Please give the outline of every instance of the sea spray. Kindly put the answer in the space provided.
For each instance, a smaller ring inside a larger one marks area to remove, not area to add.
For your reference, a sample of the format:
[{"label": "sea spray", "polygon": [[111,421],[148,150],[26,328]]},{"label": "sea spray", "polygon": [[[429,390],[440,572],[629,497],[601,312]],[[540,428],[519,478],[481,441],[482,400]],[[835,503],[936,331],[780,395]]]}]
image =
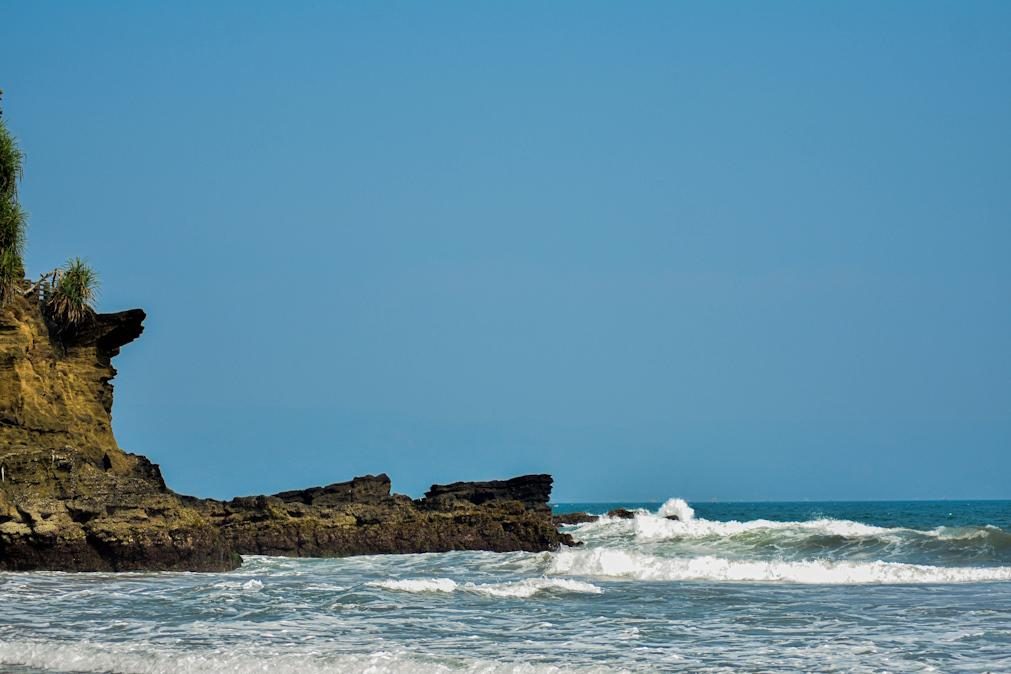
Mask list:
[{"label": "sea spray", "polygon": [[675,518],[675,519],[685,524],[695,519],[695,513],[694,509],[690,507],[686,501],[680,498],[671,498],[664,503],[658,511],[658,515],[667,519]]}]

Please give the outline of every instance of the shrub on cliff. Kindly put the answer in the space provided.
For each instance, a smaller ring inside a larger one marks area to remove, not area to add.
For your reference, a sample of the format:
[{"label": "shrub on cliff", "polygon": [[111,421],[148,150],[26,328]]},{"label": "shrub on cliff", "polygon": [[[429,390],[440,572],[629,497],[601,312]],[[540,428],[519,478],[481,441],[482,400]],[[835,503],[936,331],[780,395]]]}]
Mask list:
[{"label": "shrub on cliff", "polygon": [[0,196],[7,197],[16,197],[16,186],[21,177],[24,156],[13,137],[7,129],[2,117],[0,117]]},{"label": "shrub on cliff", "polygon": [[0,116],[0,305],[7,302],[24,276],[22,257],[25,238],[26,216],[18,201],[17,192],[17,184],[22,174],[23,154]]},{"label": "shrub on cliff", "polygon": [[0,304],[5,303],[12,293],[16,292],[17,284],[24,276],[22,257],[24,246],[26,216],[17,201],[12,199],[0,198]]},{"label": "shrub on cliff", "polygon": [[73,258],[61,269],[56,281],[45,300],[45,304],[48,315],[53,322],[64,327],[74,326],[93,316],[95,312],[93,304],[97,295],[98,283],[97,275],[92,268],[79,258]]},{"label": "shrub on cliff", "polygon": [[[6,304],[21,288],[25,273],[23,262],[27,217],[18,200],[17,186],[22,176],[24,156],[7,127],[0,111],[0,306]],[[42,292],[47,316],[59,331],[72,327],[93,316],[98,283],[95,271],[79,258],[73,258],[63,268],[42,276],[25,294]]]}]

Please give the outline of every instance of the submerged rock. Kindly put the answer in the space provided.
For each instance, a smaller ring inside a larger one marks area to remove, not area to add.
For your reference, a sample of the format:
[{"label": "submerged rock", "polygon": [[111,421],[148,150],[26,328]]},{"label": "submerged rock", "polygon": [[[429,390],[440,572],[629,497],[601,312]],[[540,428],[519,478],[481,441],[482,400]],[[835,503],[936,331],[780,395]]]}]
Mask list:
[{"label": "submerged rock", "polygon": [[221,501],[180,496],[167,488],[158,467],[143,457],[121,451],[111,429],[113,356],[143,332],[144,311],[138,309],[112,314],[100,314],[77,330],[51,334],[35,299],[17,298],[0,312],[0,570],[61,570],[76,571],[163,570],[218,571],[238,567],[241,554],[316,556],[447,551],[451,550],[540,551],[574,543],[553,524],[548,503],[553,479],[547,475],[531,475],[508,480],[434,485],[420,501],[392,493],[388,475],[368,476],[320,487]]},{"label": "submerged rock", "polygon": [[608,512],[607,515],[609,517],[621,519],[632,519],[635,517],[635,513],[627,509],[623,508],[617,508]]},{"label": "submerged rock", "polygon": [[551,518],[555,525],[572,525],[598,521],[599,516],[582,512],[574,512],[555,515]]}]

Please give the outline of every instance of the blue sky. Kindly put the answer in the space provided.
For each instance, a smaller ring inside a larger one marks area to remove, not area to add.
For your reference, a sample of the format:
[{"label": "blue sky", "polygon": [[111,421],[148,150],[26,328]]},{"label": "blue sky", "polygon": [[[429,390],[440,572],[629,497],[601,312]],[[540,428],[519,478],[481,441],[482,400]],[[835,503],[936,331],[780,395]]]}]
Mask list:
[{"label": "blue sky", "polygon": [[119,356],[114,424],[121,446],[159,462],[171,487],[210,497],[269,492],[386,470],[399,491],[419,495],[433,482],[552,472],[558,500],[691,499],[1011,498],[1011,33],[1011,4],[1002,2],[708,3],[6,3],[0,6],[0,79],[6,120],[28,155],[21,197],[31,216],[27,263],[33,277],[75,255],[85,256],[102,275],[101,310],[143,307],[149,312],[146,335]]}]

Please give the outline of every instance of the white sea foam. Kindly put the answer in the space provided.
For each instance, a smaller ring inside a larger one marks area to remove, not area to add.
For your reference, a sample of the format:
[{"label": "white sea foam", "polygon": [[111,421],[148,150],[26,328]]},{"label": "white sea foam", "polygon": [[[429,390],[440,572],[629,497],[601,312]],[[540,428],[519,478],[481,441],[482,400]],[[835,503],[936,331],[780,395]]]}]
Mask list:
[{"label": "white sea foam", "polygon": [[822,519],[800,522],[785,522],[765,520],[737,521],[724,522],[701,519],[685,521],[675,521],[645,513],[637,515],[631,522],[632,531],[637,538],[646,539],[728,537],[759,531],[784,531],[793,530],[799,533],[832,535],[850,538],[873,536],[883,536],[898,533],[899,530],[883,528],[845,520]]},{"label": "white sea foam", "polygon": [[[669,539],[724,538],[765,531],[789,534],[837,536],[847,538],[878,537],[899,537],[913,535],[947,539],[982,537],[988,535],[978,529],[968,532],[954,533],[942,527],[929,531],[874,526],[859,522],[826,518],[804,521],[777,521],[762,519],[743,521],[719,521],[696,518],[694,510],[684,499],[670,498],[655,513],[642,509],[634,511],[634,517],[630,519],[602,516],[596,521],[577,525],[572,531],[580,540],[589,541],[629,535],[645,542]],[[674,515],[678,519],[668,519]]]},{"label": "white sea foam", "polygon": [[415,593],[431,592],[450,593],[455,592],[459,585],[453,580],[448,578],[431,578],[429,579],[410,579],[378,581],[366,583],[367,586],[402,592]]},{"label": "white sea foam", "polygon": [[658,509],[658,514],[662,517],[677,517],[680,522],[689,522],[695,519],[695,511],[688,504],[685,500],[678,498],[670,498]]},{"label": "white sea foam", "polygon": [[561,578],[531,578],[518,581],[490,584],[475,584],[469,583],[464,586],[466,590],[490,596],[501,597],[526,598],[542,592],[555,592],[597,594],[602,592],[601,588],[586,582]]},{"label": "white sea foam", "polygon": [[[183,651],[143,644],[125,644],[80,642],[72,643],[21,640],[17,642],[0,641],[0,665],[21,665],[44,670],[128,674],[307,674],[345,672],[359,672],[367,674],[467,673],[472,674],[555,674],[573,669],[545,665],[499,662],[460,657],[427,658],[402,651],[381,650],[361,655],[342,654],[324,655],[312,651],[263,649],[252,646],[240,649],[207,649],[187,648]],[[589,673],[614,671],[602,667],[575,670]]]},{"label": "white sea foam", "polygon": [[1011,567],[942,567],[888,562],[735,560],[711,556],[669,558],[612,548],[566,549],[552,556],[546,572],[551,575],[569,575],[653,581],[686,581],[690,580],[776,582],[843,585],[860,584],[913,584],[982,582],[1011,580]]},{"label": "white sea foam", "polygon": [[479,584],[470,582],[461,583],[445,578],[388,580],[367,583],[368,586],[409,593],[422,593],[431,592],[450,593],[459,591],[499,598],[527,598],[543,592],[553,592],[599,594],[603,591],[599,587],[586,582],[561,578],[542,578],[528,578],[511,582]]},{"label": "white sea foam", "polygon": [[1008,536],[1008,534],[998,527],[991,525],[987,525],[982,527],[945,527],[943,526],[921,533],[944,540],[962,540],[985,539],[995,536]]},{"label": "white sea foam", "polygon": [[259,592],[264,586],[262,581],[255,579],[251,579],[245,582],[231,581],[220,582],[213,585],[214,589],[225,591],[221,594],[230,594],[235,591],[252,592]]}]

